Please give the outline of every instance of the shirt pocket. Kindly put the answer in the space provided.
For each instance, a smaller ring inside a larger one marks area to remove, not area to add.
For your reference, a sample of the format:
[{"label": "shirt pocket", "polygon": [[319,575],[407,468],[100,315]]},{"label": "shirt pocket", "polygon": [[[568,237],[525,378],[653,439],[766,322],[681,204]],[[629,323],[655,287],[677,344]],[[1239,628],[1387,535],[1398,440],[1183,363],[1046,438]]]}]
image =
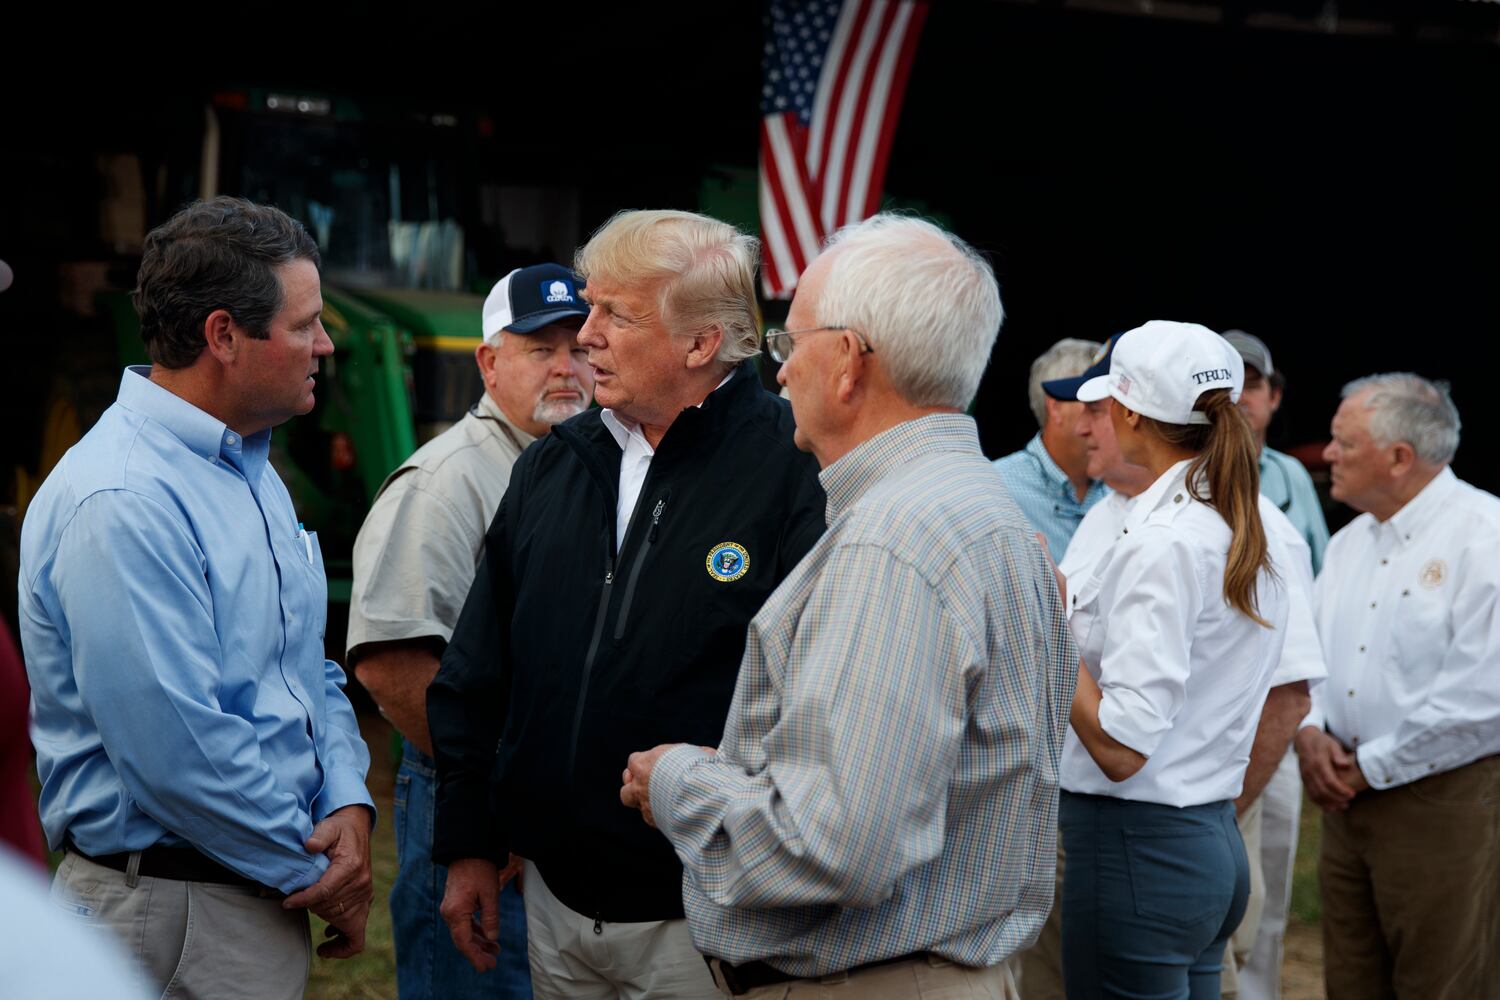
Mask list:
[{"label": "shirt pocket", "polygon": [[1430,590],[1418,586],[1406,587],[1397,599],[1396,613],[1391,623],[1391,649],[1395,658],[1395,668],[1403,676],[1419,679],[1430,677],[1440,663],[1452,640],[1449,603],[1446,595],[1439,590]]},{"label": "shirt pocket", "polygon": [[308,612],[311,616],[315,630],[320,639],[324,638],[326,630],[328,606],[327,578],[317,531],[306,531],[304,542],[299,538],[297,558],[306,571],[310,595]]}]

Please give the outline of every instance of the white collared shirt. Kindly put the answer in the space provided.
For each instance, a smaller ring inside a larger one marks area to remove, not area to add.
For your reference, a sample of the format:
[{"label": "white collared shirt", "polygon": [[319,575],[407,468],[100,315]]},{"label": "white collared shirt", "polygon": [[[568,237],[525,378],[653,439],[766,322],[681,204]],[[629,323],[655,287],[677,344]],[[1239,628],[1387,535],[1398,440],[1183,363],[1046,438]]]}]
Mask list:
[{"label": "white collared shirt", "polygon": [[[1286,566],[1276,562],[1275,567],[1287,584],[1288,616],[1286,635],[1280,659],[1271,681],[1272,687],[1305,680],[1314,685],[1323,682],[1328,673],[1314,619],[1314,587],[1310,549],[1300,529],[1271,501],[1263,495],[1259,499],[1259,510],[1267,536],[1280,541],[1286,551]],[[1132,500],[1113,491],[1087,514],[1069,545],[1059,568],[1068,584],[1067,612],[1071,618],[1075,605],[1074,592],[1119,537]]]},{"label": "white collared shirt", "polygon": [[630,520],[656,450],[645,437],[639,424],[606,408],[601,411],[602,422],[615,438],[622,450],[618,493],[615,544],[616,554],[623,544]]},{"label": "white collared shirt", "polygon": [[[609,408],[605,408],[601,410],[601,420],[622,450],[617,506],[615,549],[617,555],[623,543],[634,510],[656,451],[646,438],[639,423]],[[723,387],[734,375],[739,368],[735,367],[720,381],[710,393]],[[694,406],[701,409],[703,400]]]},{"label": "white collared shirt", "polygon": [[1405,784],[1500,752],[1500,499],[1460,480],[1447,468],[1385,523],[1363,513],[1332,538],[1316,588],[1317,621],[1331,678],[1314,693],[1314,707],[1303,725],[1322,726],[1356,753],[1363,775],[1376,789]]},{"label": "white collared shirt", "polygon": [[[1063,752],[1060,779],[1065,790],[1182,807],[1232,799],[1240,792],[1255,730],[1287,633],[1289,598],[1285,583],[1262,571],[1257,588],[1258,609],[1273,628],[1259,625],[1223,601],[1223,575],[1232,533],[1218,512],[1192,497],[1184,484],[1189,460],[1170,468],[1127,507],[1118,539],[1077,582],[1069,579],[1071,622],[1083,659],[1101,685],[1100,723],[1105,732],[1148,758],[1145,767],[1124,782],[1113,782],[1103,774],[1070,728]],[[1293,565],[1279,533],[1267,535],[1274,567]]]}]

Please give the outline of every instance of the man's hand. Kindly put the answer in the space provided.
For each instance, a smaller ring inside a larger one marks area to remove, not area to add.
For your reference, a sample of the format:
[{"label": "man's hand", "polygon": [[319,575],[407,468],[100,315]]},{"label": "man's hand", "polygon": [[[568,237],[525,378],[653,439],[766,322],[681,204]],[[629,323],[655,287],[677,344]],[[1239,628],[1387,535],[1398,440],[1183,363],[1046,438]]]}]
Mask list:
[{"label": "man's hand", "polygon": [[[621,801],[625,806],[640,810],[646,823],[652,827],[656,827],[651,807],[649,784],[651,775],[658,761],[665,753],[683,744],[661,744],[650,750],[631,754],[622,775]],[[717,752],[716,748],[700,747],[710,754]]]},{"label": "man's hand", "polygon": [[497,965],[499,929],[498,896],[503,885],[514,873],[520,860],[512,856],[503,876],[495,863],[483,858],[460,859],[449,865],[445,892],[440,911],[456,948],[478,972],[487,972]]},{"label": "man's hand", "polygon": [[1350,768],[1364,783],[1354,757],[1343,749],[1338,741],[1321,729],[1313,726],[1307,726],[1299,730],[1294,741],[1299,760],[1299,766],[1304,785],[1313,801],[1326,812],[1345,810],[1358,790],[1348,782]]},{"label": "man's hand", "polygon": [[1357,794],[1371,787],[1359,766],[1357,757],[1352,754],[1348,754],[1349,764],[1338,768],[1337,775],[1341,780]]},{"label": "man's hand", "polygon": [[319,881],[287,897],[283,904],[284,908],[307,908],[330,924],[328,935],[334,939],[318,946],[318,955],[325,958],[349,958],[363,950],[365,926],[374,891],[370,868],[369,840],[372,818],[368,808],[362,805],[350,805],[334,811],[315,827],[305,846],[311,853],[325,853],[331,862]]}]

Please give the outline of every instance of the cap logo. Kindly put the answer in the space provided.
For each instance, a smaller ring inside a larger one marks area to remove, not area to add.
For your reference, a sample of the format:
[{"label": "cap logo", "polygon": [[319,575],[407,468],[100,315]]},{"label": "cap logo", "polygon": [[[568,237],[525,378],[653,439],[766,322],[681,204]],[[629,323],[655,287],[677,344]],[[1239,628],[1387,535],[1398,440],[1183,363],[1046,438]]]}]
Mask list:
[{"label": "cap logo", "polygon": [[1128,395],[1132,384],[1131,377],[1122,374],[1118,379],[1117,388],[1121,395]]},{"label": "cap logo", "polygon": [[567,282],[560,280],[553,280],[543,284],[543,292],[544,300],[549,303],[574,303],[575,299],[572,290]]},{"label": "cap logo", "polygon": [[1211,382],[1233,382],[1233,375],[1228,369],[1218,368],[1193,373],[1192,377],[1196,385],[1201,385]]},{"label": "cap logo", "polygon": [[706,560],[706,567],[709,575],[719,582],[733,582],[743,577],[748,570],[749,558],[747,550],[741,545],[731,542],[722,542],[712,548]]}]

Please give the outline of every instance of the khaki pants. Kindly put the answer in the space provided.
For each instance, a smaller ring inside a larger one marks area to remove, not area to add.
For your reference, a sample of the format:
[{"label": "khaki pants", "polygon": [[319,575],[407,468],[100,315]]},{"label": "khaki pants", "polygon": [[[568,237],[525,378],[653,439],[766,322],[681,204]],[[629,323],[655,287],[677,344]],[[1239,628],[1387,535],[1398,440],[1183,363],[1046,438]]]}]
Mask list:
[{"label": "khaki pants", "polygon": [[[935,957],[926,957],[878,966],[864,970],[765,986],[740,995],[748,1000],[822,1000],[839,997],[855,1000],[907,1000],[911,998],[928,998],[946,1000],[1020,1000],[1010,966],[1006,963],[983,969],[952,964]],[[717,977],[717,962],[715,962],[715,980],[725,996],[732,995]]]},{"label": "khaki pants", "polygon": [[1055,894],[1051,910],[1035,944],[1011,960],[1018,968],[1017,982],[1026,1000],[1064,1000],[1065,994],[1062,973],[1062,891],[1065,855],[1060,834],[1058,840]]},{"label": "khaki pants", "polygon": [[86,924],[116,937],[137,961],[140,984],[149,995],[214,1000],[298,1000],[304,995],[311,954],[307,911],[283,909],[279,897],[267,897],[254,888],[139,876],[132,885],[126,875],[69,852],[57,871],[51,892],[54,903]]},{"label": "khaki pants", "polygon": [[1236,818],[1249,863],[1250,881],[1250,892],[1244,917],[1227,945],[1221,976],[1221,998],[1236,998],[1239,992],[1238,973],[1245,965],[1255,944],[1266,896],[1266,885],[1262,866],[1261,841],[1263,809],[1265,798],[1264,793],[1255,799],[1244,813]]},{"label": "khaki pants", "polygon": [[539,1000],[716,1000],[720,997],[704,959],[691,942],[686,919],[644,922],[604,922],[595,934],[595,920],[568,908],[548,890],[538,869],[529,862],[525,863],[524,894],[527,918],[527,944],[530,956],[533,994]]},{"label": "khaki pants", "polygon": [[1328,1000],[1492,1000],[1500,995],[1500,862],[1500,756],[1494,756],[1402,786],[1362,792],[1343,813],[1324,814],[1319,876],[1322,895],[1325,972]]}]

